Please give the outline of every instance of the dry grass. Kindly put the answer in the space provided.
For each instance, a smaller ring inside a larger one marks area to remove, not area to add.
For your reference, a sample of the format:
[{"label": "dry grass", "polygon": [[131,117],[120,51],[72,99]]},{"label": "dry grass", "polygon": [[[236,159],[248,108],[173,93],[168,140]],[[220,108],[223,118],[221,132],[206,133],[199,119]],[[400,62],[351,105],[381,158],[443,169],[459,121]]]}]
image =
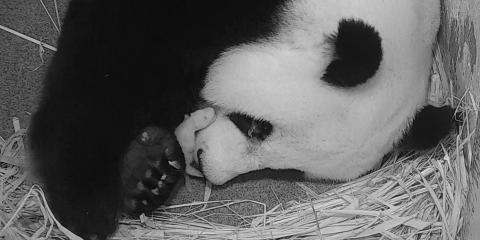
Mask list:
[{"label": "dry grass", "polygon": [[[474,93],[467,90],[456,98],[451,87],[455,84],[446,79],[442,69],[440,56],[436,55],[435,73],[432,78],[432,102],[454,104],[463,116],[464,121],[456,134],[446,139],[435,149],[425,153],[392,154],[381,169],[357,180],[340,186],[325,193],[317,194],[303,184],[297,183],[310,197],[301,202],[295,202],[284,208],[280,205],[268,211],[264,204],[246,200],[236,200],[216,202],[209,201],[166,207],[149,216],[143,216],[139,219],[122,219],[117,233],[111,239],[279,239],[344,239],[348,238],[361,239],[456,239],[460,236],[464,221],[461,214],[466,204],[468,191],[472,181],[471,176],[476,174],[474,154],[474,134],[478,118],[478,105]],[[40,239],[48,236],[54,239],[76,239],[74,235],[57,222],[50,211],[41,188],[25,181],[23,140],[26,131],[20,128],[17,121],[15,134],[6,140],[0,138],[0,235],[10,239]],[[216,223],[208,220],[213,214],[218,215],[218,209],[224,209],[223,214],[239,219],[240,225],[232,226]],[[263,213],[250,216],[243,216],[236,213],[234,207],[241,204],[249,204],[258,205],[264,209]]]}]

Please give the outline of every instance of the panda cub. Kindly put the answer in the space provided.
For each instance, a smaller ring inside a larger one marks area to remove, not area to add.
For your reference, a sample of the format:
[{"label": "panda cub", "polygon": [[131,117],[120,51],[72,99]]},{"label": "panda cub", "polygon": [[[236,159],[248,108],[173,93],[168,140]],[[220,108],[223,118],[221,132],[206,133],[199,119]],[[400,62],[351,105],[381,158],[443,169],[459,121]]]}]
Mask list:
[{"label": "panda cub", "polygon": [[[147,1],[121,0],[72,0],[68,8],[58,46],[45,79],[39,106],[32,120],[29,138],[36,174],[41,178],[53,211],[63,225],[84,238],[104,239],[114,232],[120,215],[125,212],[135,215],[153,210],[166,201],[183,172],[202,175],[215,184],[222,184],[241,174],[260,169],[296,169],[304,172],[308,178],[347,180],[355,178],[372,169],[394,147],[421,149],[432,147],[451,129],[453,110],[447,107],[437,108],[426,106],[432,50],[439,22],[439,0],[433,0],[304,0],[300,1],[276,0],[208,0]],[[200,109],[213,109],[210,123],[191,133],[192,149],[185,157],[174,132],[188,114]]]}]

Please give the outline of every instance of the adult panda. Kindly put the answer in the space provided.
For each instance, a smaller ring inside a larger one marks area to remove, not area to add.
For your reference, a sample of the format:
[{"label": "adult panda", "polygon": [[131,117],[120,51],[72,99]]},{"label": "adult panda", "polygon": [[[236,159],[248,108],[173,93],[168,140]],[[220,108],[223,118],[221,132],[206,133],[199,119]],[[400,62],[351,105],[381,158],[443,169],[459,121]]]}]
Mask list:
[{"label": "adult panda", "polygon": [[192,151],[188,153],[187,172],[201,174],[214,184],[222,184],[241,173],[264,168],[302,170],[308,177],[347,180],[357,177],[373,168],[384,155],[397,146],[421,149],[433,146],[449,131],[453,112],[450,108],[437,108],[426,106],[426,96],[434,41],[439,23],[439,0],[324,0],[261,0],[159,1],[107,0],[71,0],[56,51],[45,79],[41,101],[30,128],[30,144],[36,172],[43,182],[53,211],[63,224],[82,237],[102,239],[114,232],[121,211],[136,214],[153,210],[168,198],[184,167],[184,156],[174,133],[186,114],[208,107],[215,109],[215,116],[206,128],[192,134]]}]

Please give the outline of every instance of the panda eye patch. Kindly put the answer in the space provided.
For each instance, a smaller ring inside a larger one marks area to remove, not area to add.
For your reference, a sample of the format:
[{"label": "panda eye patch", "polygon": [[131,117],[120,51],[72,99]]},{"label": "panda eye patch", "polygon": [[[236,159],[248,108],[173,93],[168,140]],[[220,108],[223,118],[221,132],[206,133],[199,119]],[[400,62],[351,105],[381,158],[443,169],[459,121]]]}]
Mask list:
[{"label": "panda eye patch", "polygon": [[231,113],[227,115],[227,116],[245,136],[251,139],[256,139],[262,141],[266,139],[271,133],[273,129],[272,124],[267,121],[263,120],[256,119],[252,117],[242,113]]}]

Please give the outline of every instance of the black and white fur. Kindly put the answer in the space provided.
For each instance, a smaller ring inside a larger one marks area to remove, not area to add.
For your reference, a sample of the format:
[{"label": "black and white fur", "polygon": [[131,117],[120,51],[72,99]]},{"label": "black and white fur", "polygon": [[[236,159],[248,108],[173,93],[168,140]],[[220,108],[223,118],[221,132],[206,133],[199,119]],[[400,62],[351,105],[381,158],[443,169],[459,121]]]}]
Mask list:
[{"label": "black and white fur", "polygon": [[[264,168],[302,170],[308,177],[349,180],[367,172],[398,143],[414,148],[432,147],[449,130],[452,111],[448,108],[425,108],[432,48],[439,23],[439,0],[324,0],[261,0],[160,1],[106,0],[72,0],[65,19],[57,50],[46,76],[40,105],[33,119],[30,131],[30,144],[37,173],[44,183],[53,211],[62,223],[82,237],[103,239],[114,231],[121,211],[137,214],[153,210],[167,199],[181,172],[168,163],[184,161],[173,132],[187,114],[203,107],[214,107],[217,120],[196,134],[195,161],[186,163],[186,172],[199,170],[213,183],[222,184],[241,173]],[[420,121],[413,120],[418,112]]]}]

